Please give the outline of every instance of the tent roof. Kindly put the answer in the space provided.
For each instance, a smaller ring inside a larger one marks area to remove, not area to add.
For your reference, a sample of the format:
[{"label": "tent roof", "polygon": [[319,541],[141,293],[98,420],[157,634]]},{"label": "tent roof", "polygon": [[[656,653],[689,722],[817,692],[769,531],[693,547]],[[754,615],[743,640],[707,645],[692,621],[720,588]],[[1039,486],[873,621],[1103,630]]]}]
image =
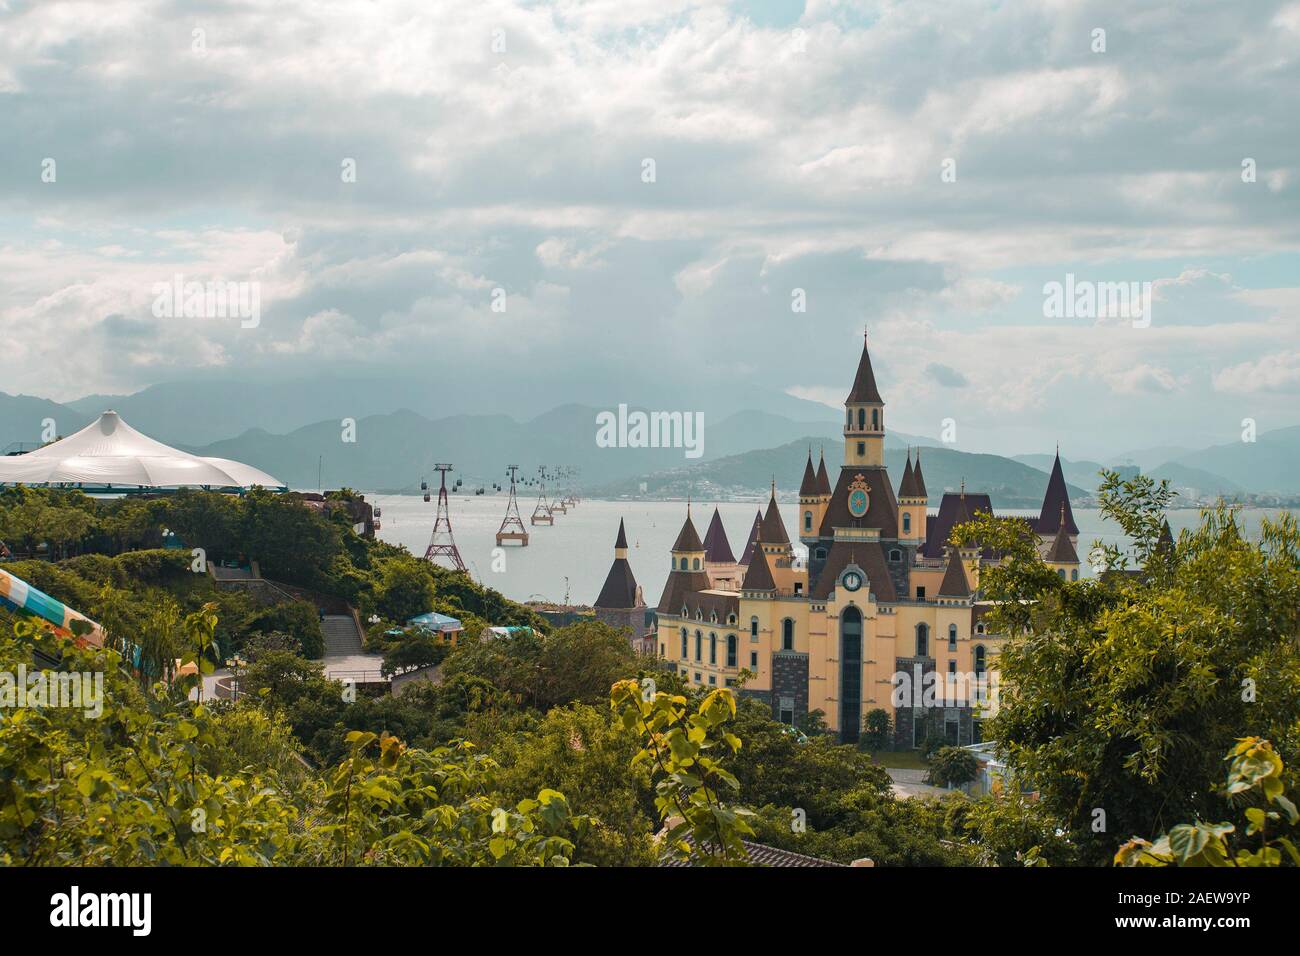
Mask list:
[{"label": "tent roof", "polygon": [[249,465],[224,459],[200,457],[163,444],[137,431],[126,423],[113,410],[105,412],[92,424],[72,435],[26,454],[0,458],[0,485],[22,483],[32,485],[65,484],[105,488],[177,488],[182,487],[245,488],[257,485],[273,489],[286,488],[281,481]]}]

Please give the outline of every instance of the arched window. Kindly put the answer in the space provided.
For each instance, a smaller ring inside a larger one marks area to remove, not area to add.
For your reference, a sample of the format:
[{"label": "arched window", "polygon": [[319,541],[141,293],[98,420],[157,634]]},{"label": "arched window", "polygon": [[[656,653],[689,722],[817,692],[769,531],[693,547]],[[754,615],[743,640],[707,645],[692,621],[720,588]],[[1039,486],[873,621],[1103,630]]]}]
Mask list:
[{"label": "arched window", "polygon": [[782,650],[794,650],[794,623],[792,619],[787,618],[782,621]]},{"label": "arched window", "polygon": [[732,668],[737,667],[737,638],[735,634],[727,634],[726,666]]},{"label": "arched window", "polygon": [[752,637],[757,638],[759,631],[759,619],[755,616],[751,618],[751,623],[750,632]]},{"label": "arched window", "polygon": [[686,628],[682,628],[680,633],[681,639],[681,655],[682,659],[686,659],[688,656],[688,632]]},{"label": "arched window", "polygon": [[695,633],[695,661],[702,661],[702,640],[703,640],[701,631],[697,630]]},{"label": "arched window", "polygon": [[710,640],[709,663],[712,665],[716,665],[717,657],[717,634],[711,632],[709,636]]},{"label": "arched window", "polygon": [[1057,572],[1059,576],[1064,581],[1066,577],[1065,569],[1061,568]]},{"label": "arched window", "polygon": [[879,430],[879,409],[872,409],[872,430]]},{"label": "arched window", "polygon": [[905,512],[902,519],[903,532],[911,532],[911,513]]},{"label": "arched window", "polygon": [[804,531],[812,531],[812,511],[804,511]]},{"label": "arched window", "polygon": [[699,570],[701,562],[699,558],[695,558],[693,561],[693,570]]},{"label": "arched window", "polygon": [[985,634],[985,626],[982,622],[976,625],[976,632],[979,634]]},{"label": "arched window", "polygon": [[863,623],[861,611],[850,605],[840,615],[840,680],[840,733],[842,741],[851,742],[859,739],[862,720],[862,665]]},{"label": "arched window", "polygon": [[858,430],[860,431],[865,429],[865,409],[859,407],[858,412]]},{"label": "arched window", "polygon": [[916,626],[916,657],[924,657],[928,656],[928,624],[921,623]]},{"label": "arched window", "polygon": [[986,667],[986,653],[984,645],[980,644],[975,646],[974,653],[974,667],[976,676],[979,677],[984,674]]},{"label": "arched window", "polygon": [[889,553],[889,560],[896,563],[902,560],[902,552],[898,549],[891,549]]},{"label": "arched window", "polygon": [[948,650],[955,650],[957,645],[958,629],[956,624],[950,624],[948,630]]},{"label": "arched window", "polygon": [[1071,580],[1077,582],[1079,573],[1077,567],[1076,569],[1072,569],[1071,574]]}]

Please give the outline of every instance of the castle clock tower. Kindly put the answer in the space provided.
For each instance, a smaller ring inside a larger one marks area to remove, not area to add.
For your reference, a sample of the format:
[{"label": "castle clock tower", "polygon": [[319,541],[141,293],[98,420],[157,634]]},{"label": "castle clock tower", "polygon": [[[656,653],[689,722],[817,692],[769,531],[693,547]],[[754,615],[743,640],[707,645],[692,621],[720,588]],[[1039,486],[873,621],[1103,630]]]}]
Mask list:
[{"label": "castle clock tower", "polygon": [[846,415],[844,430],[845,446],[844,467],[882,467],[884,462],[884,403],[876,385],[866,343],[866,334],[864,331],[864,345],[852,390],[845,403]]}]

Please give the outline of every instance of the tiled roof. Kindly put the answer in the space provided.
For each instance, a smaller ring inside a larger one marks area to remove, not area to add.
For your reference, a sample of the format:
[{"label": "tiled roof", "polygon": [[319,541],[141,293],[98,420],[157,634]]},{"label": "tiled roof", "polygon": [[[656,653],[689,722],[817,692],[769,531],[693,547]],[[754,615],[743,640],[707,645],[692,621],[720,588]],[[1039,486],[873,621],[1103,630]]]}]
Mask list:
[{"label": "tiled roof", "polygon": [[938,596],[966,598],[972,594],[964,563],[956,551],[950,551],[947,567],[938,592]]},{"label": "tiled roof", "polygon": [[704,539],[703,544],[706,553],[705,560],[709,562],[732,564],[736,562],[730,547],[720,515],[719,511],[716,506]]},{"label": "tiled roof", "polygon": [[615,544],[615,549],[625,549],[628,547],[625,532],[623,519],[620,519],[619,528]]},{"label": "tiled roof", "polygon": [[867,345],[866,338],[864,333],[863,348],[851,392],[845,403],[871,403],[884,404],[877,388]]},{"label": "tiled roof", "polygon": [[762,540],[769,544],[788,545],[790,541],[778,508],[773,490],[766,512],[763,518],[761,528]]},{"label": "tiled roof", "polygon": [[708,590],[712,586],[706,571],[686,571],[673,569],[669,574],[656,611],[661,614],[679,615],[684,605],[688,605],[697,592]]},{"label": "tiled roof", "polygon": [[688,552],[703,551],[704,547],[690,517],[690,509],[688,504],[687,515],[685,521],[673,546],[672,550],[676,552]]},{"label": "tiled roof", "polygon": [[811,451],[809,450],[804,472],[799,489],[799,495],[801,498],[808,497],[814,497],[818,494],[817,487],[817,477],[811,461]]},{"label": "tiled roof", "polygon": [[893,580],[889,573],[883,548],[879,542],[861,540],[849,541],[841,540],[833,543],[817,580],[810,588],[810,597],[816,600],[827,599],[845,568],[854,563],[866,574],[868,588],[879,601],[890,602],[897,600]]},{"label": "tiled roof", "polygon": [[1063,509],[1065,523],[1069,534],[1077,536],[1079,531],[1072,514],[1067,486],[1063,474],[1058,450],[1051,472],[1039,518],[1033,529],[1044,539],[1055,533],[1062,520],[1061,515]]},{"label": "tiled roof", "polygon": [[921,461],[921,451],[918,447],[913,470],[914,489],[913,496],[927,499],[928,495],[923,475]]},{"label": "tiled roof", "polygon": [[595,608],[624,609],[636,607],[637,583],[628,561],[624,558],[616,558],[613,562],[601,591],[594,604]]},{"label": "tiled roof", "polygon": [[833,490],[829,480],[824,458],[824,451],[819,456],[819,463],[816,477],[818,494],[827,496],[831,495]]},{"label": "tiled roof", "polygon": [[762,520],[762,513],[760,509],[756,515],[752,526],[743,552],[739,564],[746,567],[750,562],[754,551],[755,543],[760,532]]},{"label": "tiled roof", "polygon": [[[782,867],[845,867],[847,865],[748,841],[742,841],[746,851],[748,863],[753,866]],[[660,860],[658,867],[690,867],[691,863],[674,858]],[[693,844],[693,838],[687,836],[686,841]]]},{"label": "tiled roof", "polygon": [[741,586],[743,590],[775,590],[775,583],[768,564],[766,554],[756,542],[754,553],[745,575]]},{"label": "tiled roof", "polygon": [[986,494],[979,494],[963,492],[948,492],[943,495],[937,516],[933,519],[927,522],[927,541],[920,550],[926,558],[937,561],[945,556],[948,546],[948,538],[954,526],[968,522],[978,513],[993,513],[990,497]]},{"label": "tiled roof", "polygon": [[[836,527],[879,528],[881,538],[898,539],[898,516],[897,501],[886,469],[882,466],[843,466],[819,531],[819,538],[831,538]],[[849,485],[855,481],[858,475],[862,475],[870,490],[868,510],[862,518],[856,518],[848,510]]]}]

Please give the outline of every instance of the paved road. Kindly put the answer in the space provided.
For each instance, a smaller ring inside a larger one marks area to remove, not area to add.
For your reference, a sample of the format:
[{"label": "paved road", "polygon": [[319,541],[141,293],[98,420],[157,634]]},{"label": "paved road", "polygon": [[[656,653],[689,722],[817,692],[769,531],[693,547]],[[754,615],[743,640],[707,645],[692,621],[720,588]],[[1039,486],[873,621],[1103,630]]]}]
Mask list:
[{"label": "paved road", "polygon": [[925,771],[917,769],[903,768],[886,768],[893,783],[892,791],[895,796],[901,798],[926,797],[942,797],[957,792],[932,786],[924,783]]}]

